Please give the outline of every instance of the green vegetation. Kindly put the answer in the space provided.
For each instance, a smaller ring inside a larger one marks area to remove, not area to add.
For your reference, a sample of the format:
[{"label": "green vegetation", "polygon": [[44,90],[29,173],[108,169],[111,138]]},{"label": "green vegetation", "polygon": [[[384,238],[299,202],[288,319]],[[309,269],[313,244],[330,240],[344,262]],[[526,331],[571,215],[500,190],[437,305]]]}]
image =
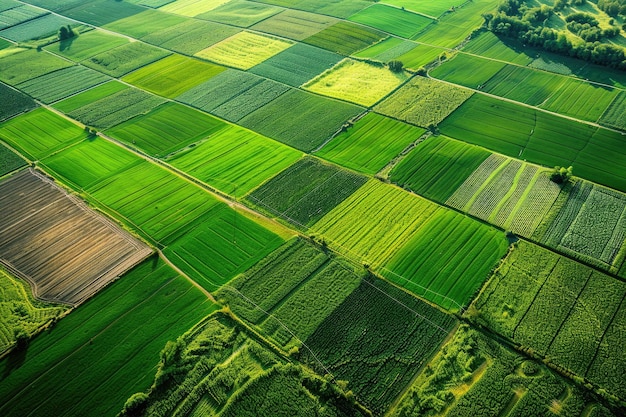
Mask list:
[{"label": "green vegetation", "polygon": [[368,277],[318,326],[316,330],[305,342],[309,349],[300,351],[301,359],[320,373],[332,372],[336,378],[348,381],[347,388],[354,391],[358,399],[378,414],[384,412],[416,374],[419,369],[430,357],[452,330],[456,320],[451,316],[447,315],[381,280]]},{"label": "green vegetation", "polygon": [[348,58],[304,85],[303,88],[316,93],[325,95],[367,106],[371,106],[395,89],[408,78],[404,71],[392,71],[388,68],[360,61],[356,61]]},{"label": "green vegetation", "polygon": [[21,42],[29,40],[35,40],[48,37],[48,36],[55,35],[61,26],[66,26],[76,24],[76,22],[60,16],[52,14],[46,14],[36,18],[6,29],[2,31],[2,36],[14,42]]},{"label": "green vegetation", "polygon": [[155,32],[178,25],[188,20],[183,17],[154,10],[149,9],[139,13],[114,21],[106,25],[105,28],[115,32],[124,34],[141,39]]},{"label": "green vegetation", "polygon": [[240,120],[240,124],[252,130],[306,152],[312,151],[321,145],[344,125],[347,121],[363,111],[361,107],[323,97],[295,89],[287,92],[276,99]]},{"label": "green vegetation", "polygon": [[188,55],[192,55],[239,32],[239,29],[216,23],[204,21],[187,19],[182,23],[153,32],[143,37],[144,41],[158,45],[164,48]]},{"label": "green vegetation", "polygon": [[374,113],[369,113],[360,120],[340,133],[324,146],[316,155],[354,170],[373,175],[379,171],[411,143],[416,141],[424,132],[424,130]]},{"label": "green vegetation", "polygon": [[105,51],[95,55],[83,61],[82,64],[114,77],[120,77],[136,69],[165,57],[171,53],[141,42],[131,42]]},{"label": "green vegetation", "polygon": [[299,86],[337,64],[342,58],[340,55],[318,48],[301,43],[299,43],[253,67],[250,71],[261,76],[267,77],[275,80],[295,87]]},{"label": "green vegetation", "polygon": [[290,47],[292,43],[282,40],[249,32],[240,32],[203,50],[196,53],[195,56],[232,67],[247,70],[286,49]]},{"label": "green vegetation", "polygon": [[413,78],[405,85],[375,107],[377,112],[423,127],[429,127],[433,125],[437,125],[473,94],[467,90],[418,76]]},{"label": "green vegetation", "polygon": [[48,104],[79,92],[83,90],[88,89],[109,80],[109,77],[87,68],[80,66],[74,66],[55,71],[21,83],[15,86],[34,98]]},{"label": "green vegetation", "polygon": [[245,0],[232,0],[208,12],[196,16],[201,19],[205,19],[221,23],[243,27],[248,27],[258,22],[266,19],[282,11],[281,8],[266,5]]},{"label": "green vegetation", "polygon": [[442,136],[437,136],[429,138],[414,148],[390,173],[390,179],[401,186],[428,198],[444,203],[491,153],[479,147],[467,144]]},{"label": "green vegetation", "polygon": [[385,0],[385,3],[398,7],[406,9],[434,17],[438,17],[455,6],[459,6],[463,2],[458,0],[451,0],[432,2],[428,0]]},{"label": "green vegetation", "polygon": [[157,107],[146,114],[129,120],[106,131],[107,134],[140,148],[152,155],[163,156],[203,139],[223,128],[225,123],[198,111],[179,104],[170,102]]},{"label": "green vegetation", "polygon": [[225,70],[225,68],[179,55],[171,55],[156,62],[141,68],[125,76],[122,80],[143,89],[169,98],[173,98],[198,85]]},{"label": "green vegetation", "polygon": [[67,113],[71,112],[93,102],[101,99],[122,90],[128,89],[129,88],[125,85],[116,81],[109,81],[98,86],[58,102],[54,103],[53,107],[58,110]]},{"label": "green vegetation", "polygon": [[600,118],[599,123],[622,130],[626,130],[626,120],[622,117],[626,110],[626,92],[621,90],[615,97],[604,113]]},{"label": "green vegetation", "polygon": [[493,58],[521,65],[527,65],[532,63],[534,58],[530,56],[531,52],[523,49],[522,45],[514,41],[509,42],[505,42],[490,31],[485,31],[474,37],[473,35],[471,40],[461,51],[489,58]]},{"label": "green vegetation", "polygon": [[430,75],[436,78],[477,89],[480,89],[483,84],[489,80],[505,67],[506,64],[498,61],[483,59],[479,57],[459,53],[446,62],[431,71]]},{"label": "green vegetation", "polygon": [[26,161],[4,145],[0,142],[0,177],[25,165],[26,165]]},{"label": "green vegetation", "polygon": [[39,108],[3,123],[0,127],[0,138],[16,148],[31,160],[40,159],[71,144],[79,142],[87,136],[84,130],[62,117],[44,108]]},{"label": "green vegetation", "polygon": [[2,100],[0,103],[0,121],[7,119],[19,114],[33,109],[37,107],[37,105],[31,98],[24,94],[5,85],[0,83],[0,96],[2,96]]},{"label": "green vegetation", "polygon": [[72,63],[45,52],[38,52],[35,50],[24,50],[20,48],[8,48],[2,55],[0,62],[0,81],[13,85],[29,80],[56,70],[72,66]]},{"label": "green vegetation", "polygon": [[177,0],[169,3],[160,8],[160,10],[180,15],[192,17],[212,10],[227,2],[229,0],[208,0],[204,1],[192,0]]},{"label": "green vegetation", "polygon": [[[59,416],[96,414],[111,415],[121,410],[126,399],[134,392],[148,388],[153,378],[153,370],[158,361],[158,354],[167,340],[173,339],[196,323],[215,308],[201,292],[158,259],[154,258],[146,261],[119,280],[112,284],[57,323],[52,330],[43,333],[29,343],[26,361],[18,355],[11,355],[0,362],[3,378],[0,384],[0,397],[6,400],[0,406],[0,412],[7,416],[18,416],[42,409]],[[86,389],[90,392],[89,396],[82,395]]]},{"label": "green vegetation", "polygon": [[349,17],[349,20],[355,22],[363,24],[392,34],[406,38],[410,38],[421,31],[433,21],[431,19],[419,14],[382,4],[374,4]]},{"label": "green vegetation", "polygon": [[331,165],[321,162],[314,158],[308,157],[300,160],[255,190],[248,196],[248,200],[261,209],[268,212],[273,216],[279,217],[290,222],[294,225],[304,229],[313,224],[358,189],[366,181],[366,177],[343,170]]},{"label": "green vegetation", "polygon": [[253,26],[252,29],[271,34],[300,41],[314,35],[329,26],[337,22],[337,19],[328,16],[315,14],[297,10],[287,9],[280,13],[262,21]]},{"label": "green vegetation", "polygon": [[113,2],[106,0],[94,0],[87,3],[83,2],[72,2],[69,8],[63,8],[63,14],[78,21],[85,22],[95,26],[103,26],[113,22],[144,11],[143,7],[137,6],[127,2]]},{"label": "green vegetation", "polygon": [[349,55],[362,49],[386,37],[384,33],[376,30],[367,28],[347,21],[341,21],[324,29],[318,33],[303,40],[304,42],[314,46],[317,46],[342,55]]},{"label": "green vegetation", "polygon": [[214,134],[207,140],[202,142],[196,146],[172,155],[167,162],[206,183],[224,192],[239,198],[266,180],[286,168],[302,157],[302,153],[250,131],[236,126],[228,126]]}]

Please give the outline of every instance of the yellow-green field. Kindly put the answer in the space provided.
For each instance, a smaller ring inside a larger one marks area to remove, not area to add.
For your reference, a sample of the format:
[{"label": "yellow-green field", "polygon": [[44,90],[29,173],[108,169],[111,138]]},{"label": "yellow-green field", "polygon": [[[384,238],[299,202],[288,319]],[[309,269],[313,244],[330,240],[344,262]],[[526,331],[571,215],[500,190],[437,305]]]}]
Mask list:
[{"label": "yellow-green field", "polygon": [[394,73],[384,66],[375,65],[360,61],[346,59],[303,86],[310,91],[367,106],[373,105],[396,88],[408,78],[406,72]]},{"label": "yellow-green field", "polygon": [[159,10],[186,16],[193,17],[212,10],[229,1],[230,0],[178,0],[161,7]]}]

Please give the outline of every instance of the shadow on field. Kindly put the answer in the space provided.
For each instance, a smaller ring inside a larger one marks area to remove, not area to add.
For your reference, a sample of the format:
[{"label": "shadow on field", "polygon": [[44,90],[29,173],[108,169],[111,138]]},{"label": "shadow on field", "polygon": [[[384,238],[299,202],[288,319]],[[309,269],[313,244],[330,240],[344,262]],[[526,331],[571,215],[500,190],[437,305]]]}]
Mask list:
[{"label": "shadow on field", "polygon": [[24,362],[26,358],[27,351],[27,347],[20,349],[15,349],[3,360],[3,364],[2,375],[0,378],[0,380],[3,380],[9,376],[12,372],[20,367]]}]

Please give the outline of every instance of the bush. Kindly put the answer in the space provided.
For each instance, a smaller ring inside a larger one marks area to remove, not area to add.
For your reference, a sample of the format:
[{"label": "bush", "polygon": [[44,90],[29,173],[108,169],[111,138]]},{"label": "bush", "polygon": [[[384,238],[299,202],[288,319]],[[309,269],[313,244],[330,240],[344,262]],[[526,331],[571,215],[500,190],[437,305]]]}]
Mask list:
[{"label": "bush", "polygon": [[568,168],[556,166],[553,170],[550,176],[550,180],[558,184],[564,184],[568,182],[572,177],[573,167],[569,166]]},{"label": "bush", "polygon": [[128,399],[124,405],[123,411],[124,415],[129,416],[137,416],[142,414],[147,406],[149,396],[146,393],[140,392],[134,394]]},{"label": "bush", "polygon": [[404,67],[402,62],[398,60],[391,60],[393,61],[389,61],[388,66],[391,71],[394,72],[399,73],[397,72],[402,72]]}]

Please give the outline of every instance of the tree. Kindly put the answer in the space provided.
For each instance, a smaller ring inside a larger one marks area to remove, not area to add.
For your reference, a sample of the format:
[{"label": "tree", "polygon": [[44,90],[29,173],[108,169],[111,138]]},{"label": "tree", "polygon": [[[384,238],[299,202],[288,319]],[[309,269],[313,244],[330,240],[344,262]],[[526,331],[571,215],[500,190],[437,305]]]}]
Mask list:
[{"label": "tree", "polygon": [[19,328],[14,330],[14,334],[16,341],[15,349],[18,351],[22,351],[25,350],[28,345],[29,341],[29,336],[26,331],[22,328]]},{"label": "tree", "polygon": [[76,34],[72,28],[68,25],[66,26],[61,26],[58,33],[59,39],[60,41],[67,40],[72,38],[77,35]]},{"label": "tree", "polygon": [[401,61],[397,60],[391,60],[393,61],[389,61],[388,66],[391,71],[394,72],[398,73],[403,71],[403,64]]},{"label": "tree", "polygon": [[573,169],[572,165],[567,168],[559,166],[555,166],[550,176],[550,180],[558,184],[564,184],[568,182],[572,176]]}]

